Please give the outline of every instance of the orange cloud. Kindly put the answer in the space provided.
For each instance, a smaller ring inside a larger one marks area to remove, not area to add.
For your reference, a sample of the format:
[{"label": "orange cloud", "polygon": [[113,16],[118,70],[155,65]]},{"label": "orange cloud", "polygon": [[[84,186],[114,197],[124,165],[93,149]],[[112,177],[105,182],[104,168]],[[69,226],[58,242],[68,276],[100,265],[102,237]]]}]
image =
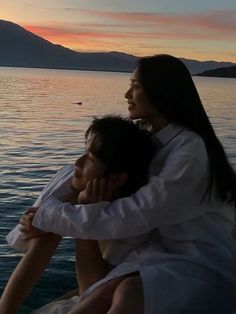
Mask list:
[{"label": "orange cloud", "polygon": [[71,38],[78,39],[86,37],[84,38],[124,38],[128,36],[127,34],[123,33],[113,33],[97,31],[85,30],[77,30],[69,29],[65,27],[42,26],[28,25],[24,25],[24,28],[33,33],[44,38],[52,38],[56,39],[65,38]]},{"label": "orange cloud", "polygon": [[[232,11],[218,11],[193,14],[194,13],[184,14],[146,13],[134,12],[115,12],[88,10],[81,10],[85,13],[89,15],[89,22],[58,24],[30,25],[22,24],[26,29],[54,43],[61,44],[75,50],[91,51],[114,50],[118,50],[138,55],[148,54],[159,50],[164,53],[174,53],[174,51],[189,52],[188,57],[196,51],[202,51],[203,56],[206,51],[212,54],[217,51],[223,55],[225,60],[226,55],[235,62],[235,54],[232,56],[224,50],[225,46],[222,42],[227,42],[228,47],[235,47],[236,27],[236,10]],[[236,48],[232,48],[232,52]]]},{"label": "orange cloud", "polygon": [[130,23],[130,26],[134,22],[141,23],[150,24],[168,27],[173,27],[179,26],[191,28],[198,27],[207,29],[218,30],[223,30],[233,32],[235,35],[236,31],[236,10],[226,11],[212,11],[204,13],[169,14],[163,13],[152,13],[130,12],[118,12],[106,11],[86,10],[82,10],[82,11],[91,15],[113,19],[120,21],[125,21]]},{"label": "orange cloud", "polygon": [[[86,28],[81,27],[77,26],[78,29],[73,28],[69,28],[65,26],[46,26],[24,25],[26,29],[40,36],[53,42],[61,43],[66,42],[70,42],[74,41],[74,45],[83,38],[89,40],[97,39],[104,40],[109,39],[113,40],[122,39],[141,40],[150,39],[177,40],[227,40],[232,39],[232,35],[236,35],[236,31],[234,28],[231,33],[229,32],[224,32],[214,31],[208,27],[203,31],[198,27],[196,27],[197,24],[192,23],[190,28],[182,24],[182,27],[177,30],[176,28],[173,30],[168,23],[168,28],[150,28],[150,31],[142,31],[138,29],[135,31],[129,31],[129,28],[118,30],[120,29],[111,31],[104,29],[95,29],[88,24]],[[205,22],[204,26],[205,25],[209,25],[209,22]],[[203,23],[200,23],[202,28]],[[192,24],[196,25],[194,28]]]},{"label": "orange cloud", "polygon": [[109,40],[113,41],[121,39],[129,39],[134,41],[139,40],[140,43],[149,39],[178,40],[189,40],[230,41],[235,40],[236,32],[236,10],[228,11],[214,11],[203,13],[174,14],[156,13],[124,12],[99,11],[93,10],[80,10],[84,13],[88,14],[90,18],[93,16],[106,21],[105,23],[87,23],[52,25],[40,26],[42,25],[23,25],[26,29],[44,38],[54,42],[75,47],[81,45],[81,39],[87,39],[88,43],[94,40],[104,41]]}]

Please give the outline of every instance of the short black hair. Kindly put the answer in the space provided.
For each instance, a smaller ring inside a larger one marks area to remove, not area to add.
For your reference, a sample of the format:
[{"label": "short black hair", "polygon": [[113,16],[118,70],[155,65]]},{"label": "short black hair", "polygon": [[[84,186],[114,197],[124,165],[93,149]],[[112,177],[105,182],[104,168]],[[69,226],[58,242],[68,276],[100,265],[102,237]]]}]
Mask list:
[{"label": "short black hair", "polygon": [[111,115],[100,118],[94,118],[91,124],[85,134],[85,139],[92,135],[95,139],[99,138],[98,145],[92,143],[91,150],[94,155],[106,166],[106,174],[117,174],[125,172],[129,175],[127,181],[119,190],[121,196],[126,196],[133,193],[148,181],[148,169],[154,153],[154,146],[152,142],[151,135],[148,131],[142,129],[136,125],[129,119]]}]

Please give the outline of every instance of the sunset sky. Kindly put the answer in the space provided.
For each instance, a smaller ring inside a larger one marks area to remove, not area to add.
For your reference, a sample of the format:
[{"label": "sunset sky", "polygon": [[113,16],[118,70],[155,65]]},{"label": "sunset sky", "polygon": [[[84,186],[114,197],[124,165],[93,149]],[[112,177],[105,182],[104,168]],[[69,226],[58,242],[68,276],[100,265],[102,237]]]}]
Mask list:
[{"label": "sunset sky", "polygon": [[191,59],[206,60],[229,61],[236,62],[236,0],[103,0],[42,0],[38,1],[32,0],[0,0],[0,19],[11,21],[54,43],[59,44],[78,51],[121,51],[139,56],[160,53],[167,53]]}]

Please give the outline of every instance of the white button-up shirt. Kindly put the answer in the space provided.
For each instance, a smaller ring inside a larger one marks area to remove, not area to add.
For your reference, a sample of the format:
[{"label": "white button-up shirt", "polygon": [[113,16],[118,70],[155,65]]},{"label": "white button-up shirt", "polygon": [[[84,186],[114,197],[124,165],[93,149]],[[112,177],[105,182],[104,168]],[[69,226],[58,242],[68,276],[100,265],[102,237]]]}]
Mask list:
[{"label": "white button-up shirt", "polygon": [[186,313],[196,309],[196,300],[201,299],[200,305],[211,307],[211,298],[204,302],[204,296],[210,293],[223,305],[228,295],[228,288],[236,284],[236,243],[232,236],[234,217],[234,208],[221,200],[213,188],[211,196],[205,194],[208,186],[209,172],[208,158],[204,142],[197,134],[175,124],[170,124],[155,135],[153,139],[157,145],[157,152],[150,166],[150,182],[130,197],[119,199],[113,202],[101,202],[96,204],[74,205],[60,201],[56,191],[48,191],[40,201],[38,210],[33,221],[33,225],[43,230],[73,237],[97,239],[120,239],[149,233],[151,239],[129,254],[126,259],[102,280],[89,288],[87,293],[91,292],[99,285],[117,276],[138,270],[141,274],[145,303],[145,313],[154,314],[158,308],[158,313],[162,314],[177,313],[187,305]]},{"label": "white button-up shirt", "polygon": [[[153,237],[149,244],[149,248],[152,247],[152,253],[159,250],[180,255],[187,260],[191,260],[213,269],[232,278],[236,276],[236,244],[232,236],[234,217],[234,208],[221,200],[213,189],[210,197],[205,194],[208,186],[209,172],[208,158],[204,142],[200,136],[180,126],[174,124],[170,124],[165,128],[153,136],[159,147],[157,153],[150,166],[150,180],[148,184],[141,188],[132,196],[120,199],[113,202],[102,202],[94,204],[76,205],[61,202],[53,193],[42,202],[33,221],[34,226],[43,230],[67,236],[90,239],[119,239],[143,234],[152,231]],[[148,259],[148,249],[146,244],[146,254]]]},{"label": "white button-up shirt", "polygon": [[[143,244],[150,240],[151,234],[144,234],[133,237],[131,237],[120,239],[111,239],[98,242],[103,258],[110,264],[115,266],[122,262],[125,257],[131,252]],[[70,201],[75,198],[75,193],[72,187],[72,178],[74,174],[75,169],[75,165],[67,165],[59,170],[55,175],[45,187],[36,201],[32,206],[37,207],[53,193],[59,200],[63,202]],[[17,251],[24,252],[28,251],[28,241],[24,240],[20,231],[20,226],[19,224],[7,234],[6,239],[9,245],[16,249]]]}]

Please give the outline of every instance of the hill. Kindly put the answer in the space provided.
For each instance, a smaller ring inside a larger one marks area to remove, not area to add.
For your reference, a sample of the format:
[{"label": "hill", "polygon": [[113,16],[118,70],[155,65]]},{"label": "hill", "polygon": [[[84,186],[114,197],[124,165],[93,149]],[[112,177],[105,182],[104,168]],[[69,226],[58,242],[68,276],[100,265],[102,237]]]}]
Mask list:
[{"label": "hill", "polygon": [[[7,66],[32,67],[55,68],[80,69],[95,70],[126,71],[131,71],[136,58],[137,57],[127,56],[120,53],[79,53],[59,45],[56,45],[26,30],[18,25],[11,22],[0,20],[0,42],[1,46],[0,53],[0,66]],[[130,61],[130,57],[133,59],[133,62]]]},{"label": "hill", "polygon": [[229,67],[223,67],[212,70],[205,71],[201,73],[195,74],[198,76],[218,77],[235,78],[236,78],[236,66],[231,66]]},{"label": "hill", "polygon": [[[114,51],[110,52],[92,53],[85,53],[77,52],[62,46],[54,44],[28,31],[16,24],[8,21],[0,20],[0,43],[1,47],[0,52],[0,66],[27,67],[52,68],[65,69],[95,70],[108,71],[120,71],[131,72],[137,59],[136,56]],[[225,67],[235,65],[229,62],[201,61],[185,59],[181,59],[186,65],[192,74],[225,66]]]}]

